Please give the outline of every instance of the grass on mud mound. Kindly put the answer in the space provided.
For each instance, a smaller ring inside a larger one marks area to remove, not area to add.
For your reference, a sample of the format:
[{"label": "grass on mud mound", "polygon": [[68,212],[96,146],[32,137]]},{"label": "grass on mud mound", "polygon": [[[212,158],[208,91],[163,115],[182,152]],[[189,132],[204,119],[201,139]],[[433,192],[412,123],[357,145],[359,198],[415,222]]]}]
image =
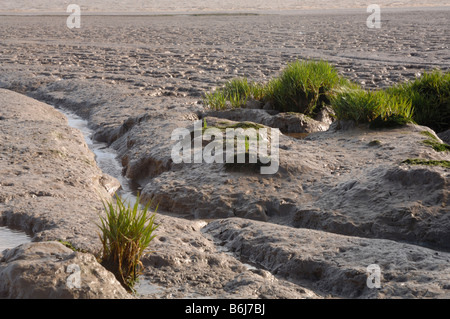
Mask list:
[{"label": "grass on mud mound", "polygon": [[372,128],[395,127],[411,123],[427,126],[440,133],[450,128],[450,72],[445,73],[439,70],[424,73],[420,78],[395,85],[382,90],[365,90],[356,84],[341,76],[334,66],[325,61],[296,61],[288,64],[279,76],[264,84],[252,82],[245,78],[231,80],[221,88],[205,94],[204,103],[212,109],[217,110],[245,107],[248,101],[253,99],[264,103],[271,102],[271,107],[281,112],[298,112],[312,117],[326,105],[330,105],[337,120],[346,120],[353,121],[359,124],[369,124]]}]

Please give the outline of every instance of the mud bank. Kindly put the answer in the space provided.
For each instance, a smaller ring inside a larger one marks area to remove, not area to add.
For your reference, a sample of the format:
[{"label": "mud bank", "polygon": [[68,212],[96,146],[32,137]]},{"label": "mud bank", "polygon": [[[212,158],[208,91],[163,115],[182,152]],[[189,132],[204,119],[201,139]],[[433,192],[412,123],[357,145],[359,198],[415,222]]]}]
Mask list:
[{"label": "mud bank", "polygon": [[[246,173],[232,174],[222,172],[214,177],[220,186],[220,178],[234,178],[241,185],[248,179],[245,189],[251,189],[253,184],[259,186],[246,196],[273,198],[276,193],[293,187],[276,187],[268,182],[292,182],[295,175],[314,179],[310,183],[295,181],[304,191],[315,186],[327,195],[323,201],[307,193],[316,207],[322,204],[329,209],[340,198],[351,196],[344,222],[341,215],[322,212],[317,208],[298,210],[293,203],[291,193],[284,195],[292,201],[272,208],[265,222],[229,218],[212,222],[192,220],[159,214],[157,220],[161,227],[153,245],[154,253],[143,259],[146,281],[156,288],[140,298],[216,297],[221,298],[313,298],[336,297],[366,298],[385,297],[448,297],[448,266],[450,255],[438,249],[446,248],[447,211],[442,201],[446,198],[448,173],[447,169],[436,167],[409,168],[397,163],[390,151],[395,150],[399,159],[419,152],[435,158],[447,158],[448,154],[435,154],[420,139],[423,128],[414,126],[387,132],[347,131],[314,133],[304,141],[286,137],[284,151],[294,148],[297,154],[301,153],[303,164],[307,153],[315,157],[314,148],[331,142],[336,153],[332,160],[345,160],[344,152],[355,161],[356,153],[364,155],[364,149],[374,152],[369,140],[383,140],[374,147],[387,149],[379,151],[378,174],[368,174],[384,184],[394,183],[387,191],[392,192],[398,183],[403,183],[404,196],[421,196],[421,206],[413,206],[416,210],[400,219],[391,216],[390,223],[378,219],[381,210],[361,208],[363,201],[367,207],[368,198],[356,196],[374,182],[370,178],[362,185],[361,175],[367,168],[367,153],[365,163],[354,162],[352,167],[360,178],[349,187],[349,176],[342,166],[335,165],[332,171],[325,165],[311,165],[302,171],[295,164],[291,170],[286,167],[290,162],[281,157],[284,169],[281,174],[266,180],[267,192],[271,191],[272,197],[262,193],[264,183],[254,184],[261,177]],[[4,223],[25,229],[32,233],[34,241],[65,240],[94,254],[99,249],[95,229],[99,212],[100,194],[110,196],[111,187],[103,181],[115,181],[100,171],[81,133],[69,127],[66,119],[52,107],[9,91],[2,90],[2,139],[4,147],[2,171],[3,180],[2,187],[1,217]],[[380,263],[384,273],[382,290],[371,290],[366,285],[367,274],[365,268],[372,263]],[[438,248],[434,250],[398,241],[418,243]],[[408,278],[399,275],[406,269],[415,269]],[[202,201],[201,206],[216,210],[210,201]],[[390,168],[381,169],[384,158],[389,158]],[[414,212],[422,218],[414,220],[413,226],[404,217],[415,218]],[[177,175],[186,178],[195,172],[185,173],[180,169]],[[8,256],[3,259],[3,269],[8,269]],[[295,145],[308,148],[308,152],[296,150]],[[388,251],[408,253],[404,258]],[[423,276],[429,277],[432,268],[432,279],[424,283]],[[353,155],[350,147],[343,146],[354,144],[355,150]],[[430,212],[430,217],[423,219],[424,212]],[[422,193],[416,192],[415,187],[421,187]],[[190,192],[192,203],[196,193]],[[409,284],[405,287],[402,283],[404,278]],[[246,267],[247,261],[256,267]],[[294,160],[291,152],[286,158]],[[392,206],[405,204],[404,200]],[[331,181],[335,187],[327,187]],[[421,213],[420,207],[427,207]],[[376,192],[372,190],[374,200]],[[354,193],[347,193],[354,188]]]},{"label": "mud bank", "polygon": [[[144,284],[158,288],[133,296],[127,294],[116,280],[98,264],[95,257],[100,249],[97,224],[102,211],[101,200],[109,197],[119,186],[116,179],[101,172],[95,161],[95,155],[89,148],[81,132],[70,127],[66,117],[51,106],[7,90],[0,90],[2,151],[0,165],[2,178],[0,192],[0,216],[2,224],[16,227],[28,232],[32,237],[33,243],[25,244],[2,252],[0,256],[0,298],[150,298],[154,297],[173,298],[191,297],[256,298],[261,295],[253,289],[258,286],[269,297],[278,298],[318,297],[315,293],[280,279],[264,280],[270,273],[251,270],[235,257],[218,249],[211,238],[202,234],[201,229],[206,223],[159,215],[157,221],[160,225],[157,239],[152,248],[156,251],[144,260],[147,269]],[[65,269],[72,264],[80,265],[83,285],[80,289],[69,289],[66,283],[69,274]],[[81,252],[75,252],[61,245],[61,241],[68,242]],[[241,276],[246,278],[245,284],[241,284]],[[218,274],[211,278],[210,273]]]}]

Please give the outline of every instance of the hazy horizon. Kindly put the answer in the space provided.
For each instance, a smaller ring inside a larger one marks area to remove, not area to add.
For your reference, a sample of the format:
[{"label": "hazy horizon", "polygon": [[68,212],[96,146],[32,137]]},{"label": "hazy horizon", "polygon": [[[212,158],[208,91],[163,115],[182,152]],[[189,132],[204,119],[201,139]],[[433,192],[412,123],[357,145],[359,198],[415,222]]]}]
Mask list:
[{"label": "hazy horizon", "polygon": [[65,13],[66,9],[69,4],[76,4],[80,6],[82,11],[88,13],[96,12],[103,13],[141,13],[145,14],[154,13],[197,13],[220,12],[249,12],[280,11],[299,10],[322,9],[340,9],[365,8],[371,4],[377,4],[381,7],[388,8],[429,7],[441,7],[448,6],[448,1],[441,0],[421,1],[406,0],[402,1],[382,0],[372,0],[355,2],[347,0],[338,0],[330,2],[329,0],[251,0],[237,0],[223,2],[219,0],[142,0],[126,1],[118,0],[107,1],[105,0],[3,0],[0,6],[0,12],[5,13]]}]

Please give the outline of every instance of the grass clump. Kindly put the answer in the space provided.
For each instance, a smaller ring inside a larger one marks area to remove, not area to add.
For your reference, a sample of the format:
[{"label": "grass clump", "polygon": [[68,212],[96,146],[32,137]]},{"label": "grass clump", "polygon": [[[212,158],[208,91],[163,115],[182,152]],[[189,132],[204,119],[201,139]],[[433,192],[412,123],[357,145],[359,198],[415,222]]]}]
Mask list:
[{"label": "grass clump", "polygon": [[444,131],[450,128],[450,73],[444,73],[438,70],[429,73],[425,73],[419,78],[413,81],[400,84],[391,87],[384,90],[374,91],[366,91],[359,89],[342,92],[336,95],[332,101],[332,107],[336,114],[337,119],[346,120],[352,120],[358,123],[370,123],[372,128],[381,127],[392,127],[399,126],[412,122],[429,127],[438,132]]},{"label": "grass clump", "polygon": [[252,99],[262,102],[270,102],[273,109],[283,112],[296,112],[311,116],[315,115],[325,105],[330,105],[335,113],[336,120],[350,120],[360,124],[369,123],[372,128],[397,127],[412,122],[429,127],[438,133],[450,129],[450,74],[437,70],[430,72],[425,72],[421,77],[409,82],[398,84],[383,90],[367,91],[340,75],[336,69],[326,61],[296,61],[287,65],[280,75],[263,85],[243,79],[235,79],[226,83],[224,87],[211,93],[207,93],[204,98],[204,103],[213,109],[220,110],[245,106],[248,100]]},{"label": "grass clump", "polygon": [[222,110],[227,108],[227,101],[226,96],[222,90],[218,90],[215,92],[213,92],[205,94],[204,99],[204,104],[208,105],[213,109],[218,110]]},{"label": "grass clump", "polygon": [[235,79],[228,82],[223,87],[211,93],[207,93],[204,97],[204,103],[213,109],[218,110],[226,109],[230,106],[233,108],[243,107],[250,98],[262,102],[271,102],[274,109],[284,112],[297,112],[312,115],[320,109],[324,104],[329,102],[329,95],[338,87],[350,85],[350,82],[340,76],[335,68],[326,61],[296,61],[291,63],[281,72],[280,76],[263,85],[255,82],[249,82],[246,78],[242,79]]},{"label": "grass clump", "polygon": [[149,210],[151,203],[147,204],[142,210],[140,207],[140,199],[139,194],[134,205],[130,203],[125,203],[117,194],[115,204],[111,201],[103,201],[106,217],[101,217],[101,222],[99,226],[101,231],[100,238],[103,248],[103,252],[101,258],[101,264],[115,275],[119,282],[129,291],[133,291],[133,287],[137,281],[142,268],[141,259],[150,243],[155,238],[154,231],[159,227],[155,223],[155,218],[156,214],[150,214]]},{"label": "grass clump", "polygon": [[446,168],[450,168],[450,161],[444,160],[433,160],[415,159],[408,159],[406,160],[401,163],[412,165],[423,165],[436,166],[440,166]]},{"label": "grass clump", "polygon": [[218,89],[214,92],[208,93],[204,96],[204,103],[215,110],[222,110],[230,107],[235,108],[243,107],[249,99],[262,100],[264,96],[264,87],[260,84],[254,82],[250,82],[245,78],[240,79],[234,79],[226,83],[223,88]]},{"label": "grass clump", "polygon": [[407,99],[403,97],[388,93],[384,91],[368,91],[360,89],[355,89],[346,91],[340,92],[333,97],[332,101],[332,105],[336,118],[340,120],[349,120],[354,121],[358,124],[364,124],[369,123],[371,128],[392,127],[401,126],[413,121],[413,108],[411,102]]},{"label": "grass clump", "polygon": [[339,87],[348,85],[349,82],[341,77],[335,68],[326,61],[297,61],[290,64],[284,69],[279,77],[274,79],[268,83],[267,94],[267,99],[272,102],[274,109],[284,112],[297,112],[311,116],[325,104],[329,104],[329,98],[333,91]]},{"label": "grass clump", "polygon": [[445,73],[439,70],[429,72],[425,72],[421,77],[409,82],[399,84],[387,89],[388,93],[403,97],[410,100],[414,109],[414,120],[417,124],[427,126],[437,132],[441,132],[450,129],[450,72]]}]

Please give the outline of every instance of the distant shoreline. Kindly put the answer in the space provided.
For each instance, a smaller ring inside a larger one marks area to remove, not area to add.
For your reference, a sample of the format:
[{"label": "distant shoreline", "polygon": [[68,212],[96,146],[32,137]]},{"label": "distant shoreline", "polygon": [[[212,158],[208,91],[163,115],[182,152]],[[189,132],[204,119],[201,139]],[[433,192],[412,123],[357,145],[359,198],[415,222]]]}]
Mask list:
[{"label": "distant shoreline", "polygon": [[[324,9],[312,9],[290,10],[265,10],[243,11],[172,11],[150,12],[102,12],[96,11],[82,12],[82,15],[89,16],[173,16],[233,16],[282,15],[296,15],[333,14],[366,13],[366,7],[358,7],[360,8]],[[395,7],[380,7],[385,12],[393,12],[391,13],[410,11],[431,11],[450,10],[450,5],[448,6],[439,6]],[[0,11],[0,16],[66,16],[70,13],[64,12],[4,12]]]}]

